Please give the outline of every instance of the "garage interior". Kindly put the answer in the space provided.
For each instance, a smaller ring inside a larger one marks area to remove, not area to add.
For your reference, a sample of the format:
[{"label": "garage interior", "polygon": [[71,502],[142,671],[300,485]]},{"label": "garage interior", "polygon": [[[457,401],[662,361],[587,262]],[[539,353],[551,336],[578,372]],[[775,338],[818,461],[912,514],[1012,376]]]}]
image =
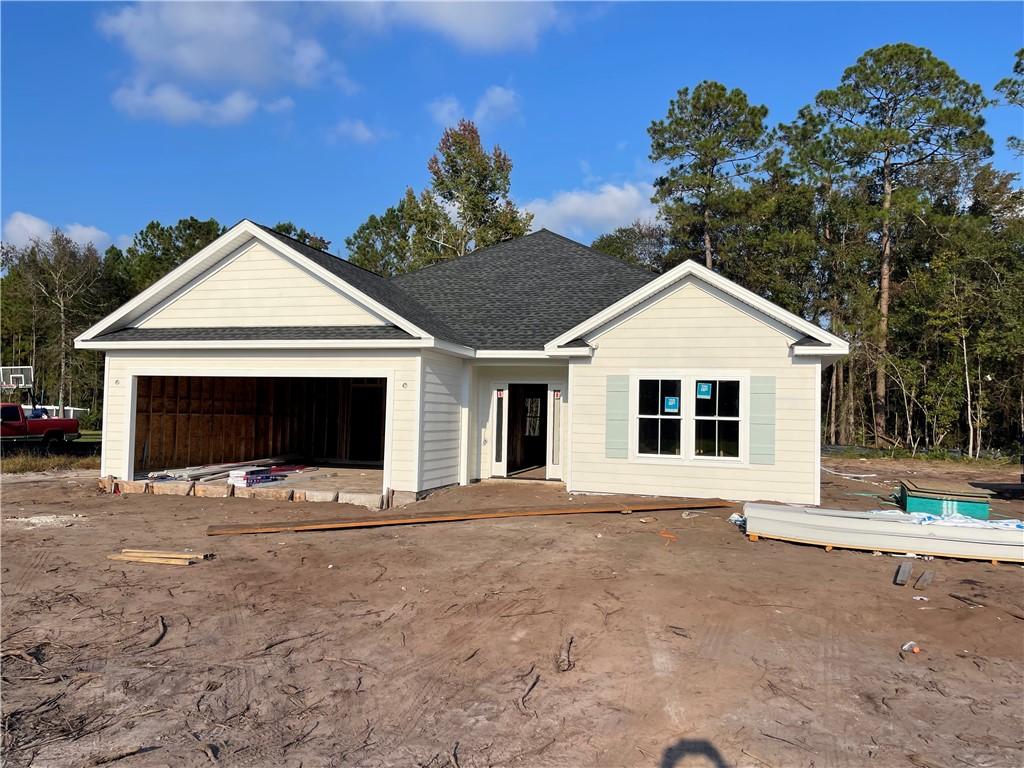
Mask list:
[{"label": "garage interior", "polygon": [[385,378],[321,378],[174,376],[139,376],[137,382],[134,446],[134,467],[136,478],[160,470],[283,457],[294,463],[338,467],[352,467],[382,470],[384,458],[386,387]]}]

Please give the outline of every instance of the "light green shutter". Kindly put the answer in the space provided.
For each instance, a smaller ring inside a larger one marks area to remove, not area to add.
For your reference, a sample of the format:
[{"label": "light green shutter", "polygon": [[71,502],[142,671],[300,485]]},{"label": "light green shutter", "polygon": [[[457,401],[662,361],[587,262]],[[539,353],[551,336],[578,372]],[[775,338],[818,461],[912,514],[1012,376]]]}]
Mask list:
[{"label": "light green shutter", "polygon": [[750,380],[750,443],[749,460],[751,464],[773,465],[775,461],[775,416],[776,384],[774,376],[752,376]]},{"label": "light green shutter", "polygon": [[607,377],[606,402],[606,458],[627,458],[628,454],[629,376],[611,375]]}]

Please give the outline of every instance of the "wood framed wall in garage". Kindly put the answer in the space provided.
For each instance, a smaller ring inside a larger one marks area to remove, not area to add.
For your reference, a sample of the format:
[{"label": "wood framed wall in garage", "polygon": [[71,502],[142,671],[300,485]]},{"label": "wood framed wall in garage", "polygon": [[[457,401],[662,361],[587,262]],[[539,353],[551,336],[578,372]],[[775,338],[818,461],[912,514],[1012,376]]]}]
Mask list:
[{"label": "wood framed wall in garage", "polygon": [[204,464],[247,461],[275,456],[291,456],[308,462],[383,466],[386,416],[386,378],[314,378],[145,375],[137,377],[134,441],[134,468],[137,473]]}]

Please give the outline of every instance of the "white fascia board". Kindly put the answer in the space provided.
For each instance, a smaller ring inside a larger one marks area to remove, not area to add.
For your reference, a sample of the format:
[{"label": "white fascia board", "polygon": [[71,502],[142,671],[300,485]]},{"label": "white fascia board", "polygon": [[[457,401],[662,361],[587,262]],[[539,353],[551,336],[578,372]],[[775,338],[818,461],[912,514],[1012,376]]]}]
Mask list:
[{"label": "white fascia board", "polygon": [[551,351],[602,326],[624,312],[688,276],[692,276],[751,306],[755,309],[785,325],[828,344],[830,350],[848,346],[844,340],[765,299],[692,260],[687,260],[681,264],[546,344],[544,349]]},{"label": "white fascia board", "polygon": [[386,349],[419,349],[436,347],[433,339],[389,340],[335,340],[327,339],[305,340],[189,340],[167,341],[108,341],[83,339],[76,342],[76,348],[103,350],[107,351],[161,349],[166,350],[189,349],[216,349],[221,350],[244,349]]},{"label": "white fascia board", "polygon": [[440,351],[445,352],[458,357],[467,358],[472,358],[476,356],[476,352],[470,347],[434,338],[432,347]]},{"label": "white fascia board", "polygon": [[849,351],[849,346],[847,342],[843,342],[840,344],[835,344],[828,346],[803,346],[795,344],[791,346],[792,352],[794,356],[807,357],[840,357],[848,355]]},{"label": "white fascia board", "polygon": [[431,339],[431,335],[373,299],[271,235],[247,219],[241,221],[203,249],[128,302],[75,338],[76,348],[93,348],[78,345],[114,327],[126,318],[143,313],[148,306],[154,305],[170,294],[184,287],[207,271],[211,266],[252,239],[257,240],[347,296],[357,301],[411,335]]},{"label": "white fascia board", "polygon": [[580,356],[590,356],[594,353],[592,348],[578,348],[571,350],[482,350],[476,351],[475,357],[479,359],[549,359],[553,357]]}]

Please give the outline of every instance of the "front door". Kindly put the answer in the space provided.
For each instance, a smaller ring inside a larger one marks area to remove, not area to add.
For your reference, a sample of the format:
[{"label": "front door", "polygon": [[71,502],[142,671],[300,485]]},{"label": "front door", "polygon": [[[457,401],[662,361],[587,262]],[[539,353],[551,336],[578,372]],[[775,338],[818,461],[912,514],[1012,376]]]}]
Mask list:
[{"label": "front door", "polygon": [[508,417],[508,448],[507,471],[508,476],[521,475],[546,479],[548,388],[546,384],[511,384],[509,388]]}]

